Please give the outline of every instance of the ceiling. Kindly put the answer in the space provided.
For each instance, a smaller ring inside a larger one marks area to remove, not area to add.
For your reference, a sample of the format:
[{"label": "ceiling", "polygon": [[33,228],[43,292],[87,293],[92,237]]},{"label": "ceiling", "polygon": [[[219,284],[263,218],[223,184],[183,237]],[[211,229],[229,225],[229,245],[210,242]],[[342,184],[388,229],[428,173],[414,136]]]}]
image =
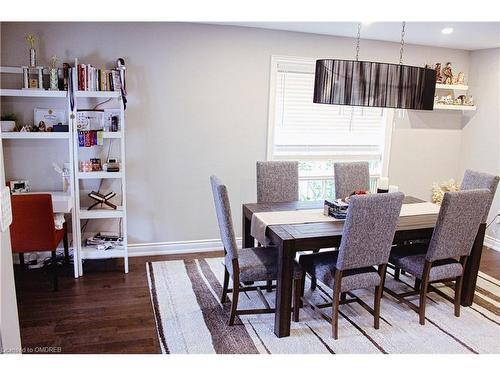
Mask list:
[{"label": "ceiling", "polygon": [[[500,22],[406,22],[405,42],[412,44],[469,50],[473,50],[500,47]],[[357,32],[357,22],[226,22],[218,24],[281,30],[349,37],[355,37]],[[374,22],[362,24],[361,35],[362,39],[369,39],[396,42],[400,42],[401,34],[401,22]],[[453,33],[445,35],[440,31],[447,27],[453,28]]]}]

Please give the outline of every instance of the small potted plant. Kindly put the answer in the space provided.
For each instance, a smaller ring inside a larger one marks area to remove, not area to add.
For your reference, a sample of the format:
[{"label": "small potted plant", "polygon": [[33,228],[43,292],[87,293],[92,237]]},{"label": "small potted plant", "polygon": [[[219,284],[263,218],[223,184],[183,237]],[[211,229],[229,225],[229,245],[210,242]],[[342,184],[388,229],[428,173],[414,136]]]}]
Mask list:
[{"label": "small potted plant", "polygon": [[18,120],[16,114],[12,113],[6,113],[2,115],[1,115],[0,119],[1,127],[1,131],[4,132],[9,132],[16,131],[17,129],[16,121]]}]

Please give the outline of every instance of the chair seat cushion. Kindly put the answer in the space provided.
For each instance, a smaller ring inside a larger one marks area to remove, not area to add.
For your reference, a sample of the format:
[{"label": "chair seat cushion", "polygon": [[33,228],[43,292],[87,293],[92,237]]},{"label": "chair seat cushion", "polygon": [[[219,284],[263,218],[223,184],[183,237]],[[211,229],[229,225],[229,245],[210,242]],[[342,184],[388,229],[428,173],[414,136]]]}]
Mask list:
[{"label": "chair seat cushion", "polygon": [[[239,277],[240,282],[248,282],[274,280],[277,280],[278,258],[278,249],[275,247],[255,247],[253,248],[245,248],[238,251],[238,260],[240,272]],[[300,266],[294,262],[294,279],[300,279],[302,276],[302,272]]]},{"label": "chair seat cushion", "polygon": [[[334,275],[336,268],[337,259],[338,255],[338,251],[326,251],[318,253],[301,255],[298,261],[304,271],[315,277],[329,287],[334,289]],[[357,289],[369,288],[374,287],[379,285],[381,280],[377,270],[373,267],[367,267],[356,269],[343,271],[341,282],[341,292],[345,292]]]},{"label": "chair seat cushion", "polygon": [[[389,262],[418,278],[422,278],[426,258],[427,248],[427,244],[416,244],[412,245],[409,245],[393,247],[390,255]],[[429,277],[429,281],[435,281],[457,277],[461,275],[463,271],[462,265],[456,260],[452,258],[441,260],[433,262]]]}]

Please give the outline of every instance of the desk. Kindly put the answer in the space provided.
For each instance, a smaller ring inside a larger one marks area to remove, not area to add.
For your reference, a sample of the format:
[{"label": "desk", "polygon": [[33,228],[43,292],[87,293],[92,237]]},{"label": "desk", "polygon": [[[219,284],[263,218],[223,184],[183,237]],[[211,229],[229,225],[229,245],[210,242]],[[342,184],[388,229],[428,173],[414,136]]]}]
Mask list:
[{"label": "desk", "polygon": [[[290,332],[292,289],[292,273],[294,259],[297,251],[311,249],[336,247],[340,246],[344,222],[340,221],[302,224],[271,225],[266,228],[266,235],[279,249],[277,285],[276,294],[276,307],[274,331],[277,337],[289,336]],[[255,241],[251,234],[251,221],[253,213],[260,212],[297,210],[304,209],[317,209],[323,207],[323,201],[305,202],[295,201],[280,203],[264,203],[244,204],[242,208],[243,219],[242,242],[243,248],[253,247]],[[394,242],[399,243],[407,240],[430,239],[437,219],[437,214],[428,214],[424,215],[401,216],[397,224]],[[482,223],[480,227],[465,269],[462,291],[462,306],[468,306],[472,304],[484,237],[486,224]],[[424,201],[411,197],[405,197],[404,204],[418,203]]]},{"label": "desk", "polygon": [[52,197],[52,201],[53,209],[54,213],[71,213],[73,206],[73,199],[69,193],[61,192],[30,192],[26,193],[13,193],[13,195],[32,194],[50,194]]}]

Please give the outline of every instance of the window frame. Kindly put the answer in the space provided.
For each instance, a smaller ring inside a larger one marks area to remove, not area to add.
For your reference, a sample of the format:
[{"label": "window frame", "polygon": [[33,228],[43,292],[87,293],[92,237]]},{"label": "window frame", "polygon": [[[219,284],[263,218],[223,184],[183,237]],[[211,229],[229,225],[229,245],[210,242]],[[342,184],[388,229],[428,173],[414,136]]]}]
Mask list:
[{"label": "window frame", "polygon": [[[269,97],[267,135],[266,160],[285,160],[283,159],[275,159],[273,154],[274,146],[274,139],[276,112],[276,95],[278,68],[279,64],[294,64],[298,66],[308,65],[315,62],[317,58],[277,55],[272,55],[270,61]],[[387,121],[385,129],[383,150],[381,154],[382,160],[381,174],[371,174],[370,177],[375,178],[382,176],[388,176],[391,153],[391,149],[392,135],[394,127],[395,109],[385,108],[387,112],[386,121]],[[319,176],[316,179],[315,176],[299,176],[299,180],[326,180],[333,179],[333,173],[331,177]],[[322,157],[312,156],[299,159],[302,160],[331,160],[328,156]],[[348,159],[353,161],[356,159]]]}]

